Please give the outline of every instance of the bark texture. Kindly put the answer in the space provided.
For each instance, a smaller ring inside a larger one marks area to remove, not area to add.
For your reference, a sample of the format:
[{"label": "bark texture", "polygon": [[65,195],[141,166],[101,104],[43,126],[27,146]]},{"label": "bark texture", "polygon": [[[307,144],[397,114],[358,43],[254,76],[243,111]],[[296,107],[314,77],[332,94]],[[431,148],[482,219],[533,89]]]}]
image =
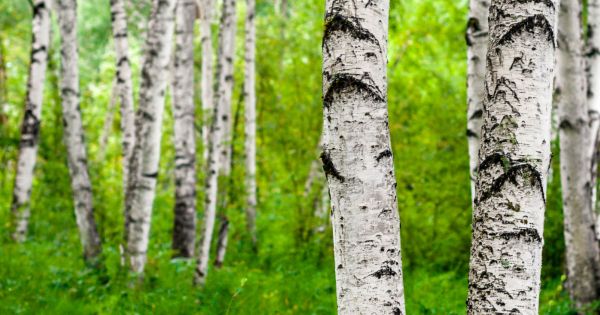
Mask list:
[{"label": "bark texture", "polygon": [[164,76],[169,70],[174,29],[174,9],[176,0],[156,0],[154,4],[149,24],[149,30],[146,43],[144,62],[142,69],[142,79],[140,88],[139,107],[136,113],[135,123],[136,139],[130,163],[130,170],[125,204],[126,224],[127,254],[131,271],[138,273],[143,272],[146,260],[151,218],[160,156],[161,130],[164,110],[165,92],[167,81]]},{"label": "bark texture", "polygon": [[174,56],[173,101],[175,156],[175,196],[174,223],[172,247],[175,252],[175,256],[189,258],[193,257],[195,243],[196,217],[196,159],[194,89],[194,47],[193,43],[194,29],[194,23],[196,15],[196,4],[194,0],[178,0],[176,11],[176,44]]},{"label": "bark texture", "polygon": [[351,0],[327,0],[323,46],[324,146],[321,156],[331,194],[338,314],[405,314],[405,308],[400,247],[400,223],[397,205],[396,188],[387,112],[387,53],[389,1]]},{"label": "bark texture", "polygon": [[210,257],[210,252],[215,222],[217,206],[218,180],[220,169],[231,167],[229,162],[226,167],[221,164],[226,162],[228,147],[227,143],[223,140],[226,129],[230,122],[232,89],[233,85],[233,55],[235,39],[235,0],[223,0],[223,14],[221,18],[221,28],[217,69],[217,92],[212,115],[213,119],[209,133],[209,138],[206,181],[205,186],[206,195],[205,199],[204,216],[201,239],[199,246],[197,263],[194,282],[199,285],[205,285]]},{"label": "bark texture", "polygon": [[15,241],[22,242],[26,240],[28,226],[30,214],[30,198],[37,153],[42,110],[43,91],[47,68],[50,32],[50,0],[33,0],[32,37],[31,56],[25,104],[25,113],[22,121],[18,160],[11,206],[13,225],[12,236]]},{"label": "bark texture", "polygon": [[256,179],[256,102],[255,79],[255,49],[256,45],[255,12],[255,0],[247,0],[245,29],[246,33],[245,42],[245,71],[244,86],[245,114],[245,167],[246,175],[245,179],[246,197],[246,213],[247,227],[252,239],[253,244],[256,245],[257,240],[256,229],[257,186]]},{"label": "bark texture", "polygon": [[[598,208],[597,191],[597,180],[600,140],[600,0],[588,0],[588,39],[586,53],[588,90],[587,90],[590,125],[590,132],[592,139],[589,148],[589,152],[592,163],[591,165],[592,187],[592,208],[595,212]],[[600,216],[596,216],[596,238],[600,240]]]},{"label": "bark texture", "polygon": [[113,39],[115,48],[116,62],[116,86],[120,101],[121,127],[122,136],[123,172],[123,185],[125,191],[127,188],[127,184],[130,160],[135,142],[135,121],[133,91],[131,63],[129,57],[128,31],[127,16],[124,0],[111,0],[111,12]]},{"label": "bark texture", "polygon": [[67,150],[68,163],[75,209],[75,213],[81,241],[84,251],[84,257],[88,262],[93,263],[98,259],[101,252],[101,244],[94,217],[92,190],[88,169],[86,147],[79,101],[79,81],[77,35],[77,4],[75,0],[57,0],[58,21],[61,38],[61,94],[64,129],[64,139]]},{"label": "bark texture", "polygon": [[595,238],[594,219],[592,206],[591,157],[588,153],[592,141],[586,94],[586,84],[585,61],[583,54],[584,44],[582,30],[581,12],[582,8],[580,0],[561,0],[558,29],[558,75],[561,79],[561,96],[559,106],[559,120],[561,176],[567,268],[567,288],[571,298],[578,308],[599,298],[600,280],[600,258],[598,245]]},{"label": "bark texture", "polygon": [[213,0],[197,0],[200,15],[199,20],[202,51],[201,82],[201,88],[203,123],[202,129],[203,145],[204,150],[203,153],[204,161],[208,161],[209,143],[209,137],[210,127],[212,123],[212,117],[214,109],[214,101],[213,97],[214,93],[213,80],[213,54],[212,31],[211,27],[213,7]]},{"label": "bark texture", "polygon": [[481,148],[474,214],[467,308],[468,314],[538,314],[539,301],[543,226],[545,207],[545,192],[550,156],[550,113],[552,105],[552,85],[554,71],[557,1],[492,0],[490,9],[489,18],[490,39],[488,48]]},{"label": "bark texture", "polygon": [[466,134],[468,139],[470,163],[471,195],[473,201],[475,197],[475,187],[477,175],[477,170],[479,162],[479,152],[483,112],[483,102],[485,98],[485,89],[484,85],[485,79],[486,54],[487,50],[489,30],[488,24],[489,0],[470,0],[469,16],[466,33],[468,65],[467,70],[467,97],[468,101],[467,118],[467,130]]}]

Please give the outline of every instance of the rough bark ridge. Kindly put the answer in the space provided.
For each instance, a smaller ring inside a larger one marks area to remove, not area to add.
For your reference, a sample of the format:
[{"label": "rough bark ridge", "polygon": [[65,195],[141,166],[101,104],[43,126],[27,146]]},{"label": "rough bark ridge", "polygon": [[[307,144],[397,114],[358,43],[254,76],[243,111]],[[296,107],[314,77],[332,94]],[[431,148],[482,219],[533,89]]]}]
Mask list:
[{"label": "rough bark ridge", "polygon": [[196,4],[194,0],[178,0],[176,11],[176,43],[174,57],[173,102],[175,155],[175,194],[174,225],[172,247],[175,252],[175,256],[189,258],[193,257],[195,243],[196,215],[196,144],[195,140],[194,73],[194,47],[193,43],[194,23],[196,15]]},{"label": "rough bark ridge", "polygon": [[481,133],[483,109],[483,102],[485,98],[485,64],[489,31],[488,24],[489,0],[470,0],[469,17],[466,31],[467,55],[468,59],[467,78],[467,97],[468,101],[467,118],[467,130],[466,134],[468,139],[470,163],[471,195],[473,201],[475,198],[475,188],[479,158],[479,152]]},{"label": "rough bark ridge", "polygon": [[49,0],[34,0],[33,4],[31,60],[30,61],[26,100],[25,101],[25,112],[21,127],[20,145],[11,208],[13,224],[12,236],[15,241],[22,242],[26,240],[28,226],[30,214],[30,197],[37,154],[43,95],[43,91],[47,68],[50,32],[50,5]]},{"label": "rough bark ridge", "polygon": [[201,82],[202,111],[203,115],[203,124],[202,128],[203,146],[204,150],[203,153],[204,161],[207,161],[209,149],[209,138],[210,126],[212,123],[212,117],[214,105],[213,92],[213,54],[212,31],[211,27],[213,7],[213,0],[197,0],[200,16],[199,20],[202,51]]},{"label": "rough bark ridge", "polygon": [[207,166],[207,175],[205,181],[206,192],[201,241],[199,245],[197,265],[194,280],[195,284],[205,285],[210,257],[210,251],[214,229],[217,205],[218,179],[221,169],[231,167],[228,162],[226,167],[222,165],[226,160],[228,147],[224,140],[225,129],[230,122],[231,104],[231,97],[233,85],[233,57],[235,30],[235,0],[225,0],[223,4],[223,14],[221,18],[221,25],[217,71],[217,91],[213,111],[213,120],[210,127]]},{"label": "rough bark ridge", "polygon": [[561,177],[563,202],[567,271],[567,288],[571,298],[578,308],[599,298],[600,279],[599,275],[600,261],[599,249],[596,241],[593,221],[591,174],[591,156],[587,153],[590,147],[591,137],[586,92],[586,83],[585,62],[583,54],[584,43],[582,34],[581,7],[580,0],[562,0],[560,6],[558,34],[558,66],[557,71],[562,83],[562,93],[559,105],[559,118]]},{"label": "rough bark ridge", "polygon": [[[594,212],[597,208],[597,170],[599,157],[600,137],[600,0],[588,0],[588,33],[586,54],[588,91],[587,90],[590,125],[590,132],[592,139],[589,147],[592,164],[591,164],[592,206]],[[596,216],[596,238],[600,240],[600,216]]]},{"label": "rough bark ridge", "polygon": [[149,30],[146,42],[144,62],[142,69],[142,79],[140,88],[139,105],[135,120],[136,139],[130,163],[130,170],[126,197],[125,212],[127,216],[126,221],[127,254],[131,270],[137,273],[143,272],[146,260],[153,202],[155,195],[155,191],[160,155],[161,130],[164,110],[165,92],[167,82],[164,78],[164,74],[168,73],[171,55],[171,46],[174,30],[174,14],[175,0],[156,0],[154,4],[149,24]]},{"label": "rough bark ridge", "polygon": [[545,207],[545,192],[550,156],[550,112],[552,104],[552,86],[554,63],[557,1],[492,0],[490,9],[489,18],[490,41],[488,46],[482,136],[474,213],[467,308],[468,314],[538,314],[540,282],[543,226]]},{"label": "rough bark ridge", "polygon": [[400,223],[397,205],[396,186],[388,123],[387,102],[387,45],[389,1],[351,0],[327,0],[323,48],[324,127],[322,161],[331,194],[338,314],[405,314],[400,238]]},{"label": "rough bark ridge", "polygon": [[245,28],[246,32],[245,43],[245,71],[244,86],[245,114],[245,167],[246,175],[245,179],[246,197],[246,211],[247,227],[252,239],[253,244],[256,246],[256,210],[257,202],[256,165],[256,104],[255,81],[255,42],[256,32],[254,18],[255,20],[255,0],[247,0],[246,17]]},{"label": "rough bark ridge", "polygon": [[125,7],[124,0],[111,0],[111,12],[113,39],[115,48],[116,62],[116,85],[120,101],[121,127],[122,136],[123,172],[123,189],[126,190],[128,177],[130,159],[135,142],[135,121],[133,91],[132,76],[131,66],[129,56],[127,15]]},{"label": "rough bark ridge", "polygon": [[59,0],[57,4],[58,20],[61,38],[61,94],[64,129],[64,139],[67,150],[68,163],[77,223],[86,261],[94,263],[101,253],[101,244],[94,217],[92,189],[88,172],[87,157],[79,100],[78,50],[77,45],[77,4],[75,0]]}]

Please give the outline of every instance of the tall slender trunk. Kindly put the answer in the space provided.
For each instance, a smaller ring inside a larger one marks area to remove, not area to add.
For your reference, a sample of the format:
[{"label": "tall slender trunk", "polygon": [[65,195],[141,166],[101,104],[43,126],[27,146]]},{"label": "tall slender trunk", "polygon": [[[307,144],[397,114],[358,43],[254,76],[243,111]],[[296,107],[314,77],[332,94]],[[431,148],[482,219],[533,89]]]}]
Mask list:
[{"label": "tall slender trunk", "polygon": [[[230,168],[230,163],[226,163],[228,145],[224,140],[225,130],[230,123],[231,103],[233,84],[233,54],[235,46],[235,0],[224,0],[221,21],[217,68],[217,86],[213,111],[213,119],[209,133],[209,146],[207,174],[205,180],[206,192],[202,232],[194,281],[198,285],[205,285],[210,257],[210,251],[214,229],[217,205],[218,183],[219,174],[223,169]],[[223,163],[228,164],[223,167]]]},{"label": "tall slender trunk", "polygon": [[[600,0],[588,0],[588,34],[586,52],[587,74],[588,90],[587,90],[590,125],[590,132],[592,139],[589,147],[591,160],[591,166],[592,206],[594,213],[597,209],[597,190],[598,180],[597,180],[600,140]],[[596,215],[596,238],[600,240],[600,216]]]},{"label": "tall slender trunk", "polygon": [[467,118],[467,132],[470,162],[471,194],[472,202],[475,198],[475,188],[479,158],[479,151],[481,134],[483,107],[483,103],[485,96],[485,90],[484,86],[485,78],[486,54],[487,50],[489,30],[488,23],[489,0],[470,0],[469,17],[466,34],[468,64],[467,79],[467,97],[468,101]]},{"label": "tall slender trunk", "polygon": [[58,19],[61,37],[61,93],[64,128],[64,139],[67,150],[68,163],[74,202],[76,218],[81,240],[84,250],[84,257],[88,262],[93,263],[98,259],[101,253],[101,244],[94,217],[92,188],[88,172],[87,157],[79,100],[78,48],[77,43],[77,5],[76,0],[59,0],[57,5],[58,13]]},{"label": "tall slender trunk", "polygon": [[15,241],[22,242],[26,240],[28,226],[30,214],[30,195],[32,186],[38,146],[44,83],[47,68],[50,32],[50,0],[34,0],[33,4],[31,60],[30,61],[24,117],[22,122],[20,144],[11,209],[13,224],[12,236]]},{"label": "tall slender trunk", "polygon": [[98,161],[103,161],[105,157],[108,141],[113,124],[114,119],[115,115],[115,109],[117,104],[118,92],[117,83],[116,77],[112,85],[111,93],[109,102],[108,107],[106,111],[106,116],[100,137],[99,144],[99,153],[97,157]]},{"label": "tall slender trunk", "polygon": [[215,267],[219,268],[222,267],[225,257],[228,243],[229,225],[230,223],[228,217],[224,215],[220,217],[221,224],[219,228],[217,240],[217,249],[215,261]]},{"label": "tall slender trunk", "polygon": [[111,0],[112,31],[116,57],[116,85],[120,101],[121,122],[123,162],[123,189],[127,190],[127,184],[130,159],[135,143],[135,121],[133,91],[132,74],[129,53],[127,15],[124,0]]},{"label": "tall slender trunk", "polygon": [[557,71],[562,83],[561,101],[559,105],[559,118],[561,177],[562,186],[567,270],[567,286],[571,299],[580,307],[597,299],[600,292],[600,261],[599,248],[595,238],[593,220],[591,174],[591,157],[588,153],[591,141],[590,125],[586,95],[586,84],[585,61],[583,55],[584,42],[582,34],[581,7],[581,0],[562,0],[559,16],[558,39],[558,66]]},{"label": "tall slender trunk", "polygon": [[209,134],[214,106],[213,91],[214,93],[213,80],[213,54],[212,31],[211,27],[213,7],[213,0],[197,0],[200,16],[200,32],[202,49],[201,84],[201,89],[203,121],[202,132],[204,152],[203,153],[204,161],[207,161],[209,149]]},{"label": "tall slender trunk", "polygon": [[172,246],[175,252],[175,256],[189,258],[193,257],[195,243],[196,215],[196,159],[194,89],[194,45],[193,41],[196,12],[196,4],[194,0],[178,0],[176,10],[176,44],[174,56],[173,101],[175,156],[175,195],[174,224]]},{"label": "tall slender trunk", "polygon": [[146,43],[144,62],[142,69],[142,80],[140,88],[139,107],[136,113],[135,123],[136,139],[131,159],[125,208],[126,224],[127,253],[131,270],[137,273],[143,272],[146,260],[152,211],[159,165],[163,114],[164,110],[165,92],[167,82],[164,78],[164,74],[169,72],[174,24],[174,14],[175,0],[160,0],[154,2],[153,10],[149,24],[149,30]]},{"label": "tall slender trunk", "polygon": [[400,222],[397,205],[396,186],[387,110],[387,56],[389,1],[351,0],[328,0],[326,4],[325,27],[323,42],[323,75],[324,127],[322,160],[331,196],[338,312],[342,314],[405,314],[404,294],[402,272],[400,234]]},{"label": "tall slender trunk", "polygon": [[255,79],[255,48],[256,36],[255,21],[255,0],[247,0],[245,29],[246,33],[245,42],[245,71],[244,86],[245,114],[245,167],[246,175],[245,179],[246,197],[246,215],[247,227],[255,247],[257,241],[256,228],[257,184],[256,181],[256,102]]},{"label": "tall slender trunk", "polygon": [[467,314],[501,313],[506,314],[538,314],[539,301],[543,227],[546,195],[545,191],[550,158],[550,113],[552,105],[552,90],[555,50],[557,0],[539,1],[493,0],[490,7],[489,20],[490,39],[487,56],[486,83],[486,99],[484,103],[482,136],[473,225],[467,308]]}]

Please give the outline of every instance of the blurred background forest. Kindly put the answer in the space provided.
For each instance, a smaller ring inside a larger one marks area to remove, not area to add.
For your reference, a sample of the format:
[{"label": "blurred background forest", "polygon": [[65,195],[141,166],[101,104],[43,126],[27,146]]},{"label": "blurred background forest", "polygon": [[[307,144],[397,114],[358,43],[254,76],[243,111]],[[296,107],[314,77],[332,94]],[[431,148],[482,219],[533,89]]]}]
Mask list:
[{"label": "blurred background forest", "polygon": [[[83,264],[74,213],[62,129],[58,74],[60,62],[55,13],[42,116],[41,137],[32,196],[32,215],[28,241],[22,245],[14,244],[7,232],[30,54],[31,8],[27,0],[1,0],[0,11],[0,313],[73,314],[159,313],[240,314],[335,314],[336,309],[331,227],[318,232],[313,202],[320,189],[305,197],[304,187],[312,162],[318,158],[318,143],[322,125],[321,46],[325,0],[289,0],[286,14],[271,0],[257,0],[258,251],[254,252],[245,229],[242,190],[231,193],[240,196],[227,210],[231,223],[230,245],[223,268],[211,270],[204,290],[192,287],[193,262],[171,259],[171,232],[173,224],[174,172],[173,121],[169,95],[167,99],[161,162],[144,283],[131,289],[119,269],[119,246],[123,234],[121,156],[118,112],[110,133],[105,154],[99,144],[108,111],[115,66],[111,32],[109,1],[79,1],[79,27],[81,106],[88,148],[97,223],[104,245],[107,270],[97,273]],[[471,226],[471,213],[466,122],[466,48],[464,36],[468,9],[467,0],[391,1],[388,68],[390,125],[398,188],[407,314],[465,314]],[[562,288],[564,251],[559,177],[555,176],[549,183],[542,282],[541,310],[545,314],[569,314],[569,298]],[[243,1],[238,1],[238,46],[235,66],[234,114],[244,110],[240,97],[243,79]],[[130,25],[130,42],[136,92],[139,84],[140,56],[143,39],[137,25]],[[240,124],[235,130],[233,179],[243,181],[243,128]],[[203,165],[199,165],[198,200],[203,200]],[[198,79],[202,54],[197,52],[195,62]],[[558,158],[553,159],[553,169],[558,170]],[[213,23],[215,41],[218,24]],[[198,219],[202,218],[200,201]]]}]

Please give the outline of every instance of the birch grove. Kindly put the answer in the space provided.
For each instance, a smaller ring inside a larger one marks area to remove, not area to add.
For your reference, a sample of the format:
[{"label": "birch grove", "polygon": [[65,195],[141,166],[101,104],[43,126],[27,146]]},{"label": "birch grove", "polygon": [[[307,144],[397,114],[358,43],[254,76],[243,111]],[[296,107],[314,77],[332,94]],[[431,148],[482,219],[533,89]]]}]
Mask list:
[{"label": "birch grove", "polygon": [[567,269],[567,287],[572,300],[580,307],[597,299],[600,287],[600,260],[599,249],[592,223],[594,218],[591,194],[591,156],[587,154],[592,140],[586,95],[587,86],[586,82],[585,63],[583,55],[584,44],[582,30],[582,9],[580,0],[561,0],[558,29],[558,75],[561,79],[561,96],[559,106],[559,120],[561,176],[563,198],[564,226]]},{"label": "birch grove", "polygon": [[257,187],[256,180],[256,104],[255,71],[255,52],[256,40],[255,17],[256,13],[255,8],[255,0],[247,0],[245,28],[246,33],[245,42],[245,52],[244,59],[245,63],[244,82],[245,118],[245,140],[244,144],[245,150],[245,167],[246,175],[245,179],[246,197],[246,213],[247,227],[255,247],[257,241],[256,228]]},{"label": "birch grove", "polygon": [[323,42],[323,80],[324,128],[322,161],[328,182],[331,198],[338,314],[405,314],[400,238],[400,223],[397,204],[395,179],[387,110],[387,53],[389,1],[347,0],[328,0],[326,4],[325,27]]},{"label": "birch grove", "polygon": [[153,204],[158,173],[165,95],[167,81],[163,76],[169,69],[174,28],[174,16],[175,0],[162,0],[154,2],[152,14],[150,18],[146,43],[144,61],[142,68],[142,79],[140,88],[139,107],[136,113],[135,124],[136,139],[130,162],[130,169],[125,204],[126,223],[125,223],[127,247],[126,254],[129,260],[129,265],[132,271],[138,273],[143,272],[146,261]]},{"label": "birch grove", "polygon": [[135,141],[135,120],[133,90],[131,65],[129,57],[128,29],[127,22],[127,16],[124,0],[111,0],[111,11],[112,29],[116,60],[116,88],[118,92],[120,103],[122,142],[123,160],[122,164],[123,174],[123,185],[125,191],[127,188],[127,184],[130,160]]},{"label": "birch grove", "polygon": [[15,177],[11,210],[13,223],[12,236],[15,241],[22,242],[26,240],[30,214],[30,199],[39,140],[39,132],[41,121],[42,106],[44,85],[46,74],[51,27],[50,20],[50,0],[36,0],[32,2],[33,7],[31,49],[31,58],[30,62],[25,103],[25,113],[22,120],[17,167],[17,172]]},{"label": "birch grove", "polygon": [[196,4],[194,0],[178,0],[176,10],[176,33],[174,59],[173,98],[174,133],[175,151],[175,200],[173,238],[172,245],[176,256],[188,258],[193,257],[195,243],[196,215],[196,159],[194,91],[194,53],[193,48],[194,24],[196,16]]},{"label": "birch grove", "polygon": [[92,193],[92,188],[88,171],[86,147],[79,101],[79,80],[77,34],[77,4],[75,0],[57,0],[58,21],[61,38],[61,80],[60,84],[64,129],[64,139],[67,150],[67,157],[77,223],[86,261],[93,264],[98,260],[101,253],[101,244],[95,221]]},{"label": "birch grove", "polygon": [[483,109],[483,123],[479,170],[474,213],[467,307],[467,314],[507,313],[518,314],[538,314],[539,302],[543,227],[546,197],[546,186],[550,157],[550,112],[552,105],[552,86],[556,41],[557,1],[517,1],[493,0],[490,7],[489,20],[490,39],[487,56],[486,81],[486,96]]},{"label": "birch grove", "polygon": [[483,111],[483,104],[485,96],[485,87],[484,89],[485,76],[486,56],[488,41],[488,22],[489,0],[470,0],[469,11],[469,17],[466,34],[467,50],[467,98],[468,102],[467,117],[467,133],[469,149],[471,184],[471,197],[473,201],[475,197],[475,188],[478,164]]},{"label": "birch grove", "polygon": [[210,258],[210,252],[217,210],[218,184],[218,177],[222,170],[230,168],[227,158],[228,145],[225,140],[226,129],[230,122],[232,89],[233,89],[233,54],[235,46],[235,0],[224,0],[219,39],[217,70],[217,86],[211,125],[209,133],[209,139],[206,180],[205,178],[205,196],[204,218],[203,222],[194,282],[200,285],[205,284]]}]

